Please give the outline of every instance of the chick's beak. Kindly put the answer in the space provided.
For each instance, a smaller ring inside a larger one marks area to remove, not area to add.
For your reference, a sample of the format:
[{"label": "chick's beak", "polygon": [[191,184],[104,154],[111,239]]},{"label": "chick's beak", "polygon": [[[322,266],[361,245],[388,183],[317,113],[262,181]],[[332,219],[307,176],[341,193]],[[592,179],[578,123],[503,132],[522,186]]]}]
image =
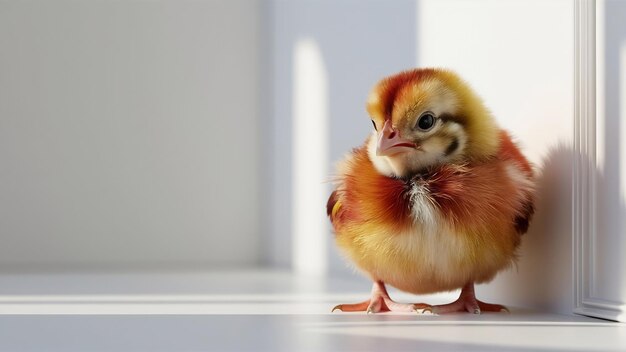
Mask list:
[{"label": "chick's beak", "polygon": [[386,120],[381,131],[379,132],[379,136],[376,153],[379,156],[386,156],[393,155],[398,153],[405,152],[418,147],[416,144],[409,140],[401,138],[399,131],[393,127],[390,120]]}]

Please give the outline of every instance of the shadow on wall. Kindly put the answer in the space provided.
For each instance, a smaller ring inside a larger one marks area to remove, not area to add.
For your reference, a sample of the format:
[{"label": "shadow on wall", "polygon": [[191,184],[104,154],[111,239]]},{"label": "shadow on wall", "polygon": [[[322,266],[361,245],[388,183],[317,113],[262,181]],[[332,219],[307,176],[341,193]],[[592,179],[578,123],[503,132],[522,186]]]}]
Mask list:
[{"label": "shadow on wall", "polygon": [[[324,208],[325,200],[319,207],[319,213],[305,215],[314,221],[322,221],[326,224],[324,233],[293,233],[295,216],[289,216],[292,208],[298,211],[292,192],[297,200],[299,190],[294,188],[296,184],[293,175],[294,159],[300,156],[291,154],[295,143],[292,139],[296,107],[293,99],[298,93],[293,91],[299,78],[294,76],[294,51],[301,42],[312,43],[318,48],[327,79],[327,91],[319,93],[327,95],[327,122],[324,129],[327,146],[316,145],[304,146],[316,150],[326,150],[321,165],[310,165],[309,169],[320,167],[325,169],[326,178],[318,180],[325,198],[330,194],[330,185],[323,183],[333,174],[335,162],[353,147],[360,145],[371,131],[371,124],[365,112],[365,102],[370,89],[377,80],[388,74],[415,66],[416,60],[416,0],[390,2],[349,0],[340,2],[326,1],[313,2],[309,1],[297,2],[276,1],[272,2],[273,70],[274,97],[273,126],[273,172],[272,179],[274,213],[270,228],[271,240],[267,251],[269,264],[287,267],[294,265],[292,255],[299,245],[292,240],[297,237],[320,238],[326,260],[322,271],[329,271],[335,274],[352,274],[336,250]],[[309,251],[310,257],[304,260],[315,260],[315,253]]]},{"label": "shadow on wall", "polygon": [[485,290],[485,298],[495,302],[551,311],[571,311],[573,306],[572,283],[572,220],[571,215],[572,165],[573,151],[570,146],[558,145],[548,151],[538,172],[537,187],[536,212],[528,232],[523,237],[518,264],[510,270],[500,273],[492,285],[497,286],[497,291],[481,285],[478,291],[480,295]]},{"label": "shadow on wall", "polygon": [[[623,197],[623,191],[617,192],[619,188],[619,162],[606,170],[615,172],[611,177],[607,177],[606,171],[598,169],[596,162],[591,160],[585,155],[576,155],[570,146],[558,145],[548,151],[538,174],[537,184],[536,213],[528,233],[523,236],[518,265],[511,270],[500,274],[493,283],[479,289],[488,299],[496,302],[567,314],[572,313],[574,306],[573,254],[572,201],[572,161],[577,157],[581,162],[583,167],[594,171],[594,177],[597,187],[613,187],[614,192],[602,191],[592,194],[597,201],[596,222],[597,240],[592,248],[602,259],[596,261],[588,270],[594,270],[594,282],[606,292],[591,292],[591,295],[623,303],[626,293],[623,283],[621,272],[626,266],[623,261],[624,240],[619,236],[626,212],[626,203]],[[607,157],[617,160],[620,155],[613,155],[607,151]],[[619,143],[619,139],[612,139],[611,145]],[[603,262],[615,267],[601,267]],[[607,139],[611,136],[607,130]]]}]

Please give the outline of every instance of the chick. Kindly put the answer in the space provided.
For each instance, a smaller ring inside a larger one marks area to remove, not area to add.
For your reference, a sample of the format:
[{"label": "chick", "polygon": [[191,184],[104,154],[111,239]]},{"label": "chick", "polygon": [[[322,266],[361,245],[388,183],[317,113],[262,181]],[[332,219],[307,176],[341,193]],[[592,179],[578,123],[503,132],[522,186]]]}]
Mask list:
[{"label": "chick", "polygon": [[[506,132],[499,127],[481,100],[462,79],[449,70],[427,68],[406,71],[381,80],[373,89],[367,101],[367,107],[374,129],[363,145],[355,149],[339,163],[335,189],[327,202],[327,211],[333,226],[337,245],[353,263],[374,282],[370,299],[360,303],[338,305],[332,310],[377,312],[392,311],[429,311],[433,313],[497,311],[507,310],[501,305],[484,303],[476,299],[473,284],[489,282],[500,271],[513,265],[522,234],[527,231],[534,209],[534,181],[533,168]],[[410,304],[397,303],[388,296],[385,283],[415,295],[462,289],[459,299],[449,304],[433,306],[424,303]]]}]

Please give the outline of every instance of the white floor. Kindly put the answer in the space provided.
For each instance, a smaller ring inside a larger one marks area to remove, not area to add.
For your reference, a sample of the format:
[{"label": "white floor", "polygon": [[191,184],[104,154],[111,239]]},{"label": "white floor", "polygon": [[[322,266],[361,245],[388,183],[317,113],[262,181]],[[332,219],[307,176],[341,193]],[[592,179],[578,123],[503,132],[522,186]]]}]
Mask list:
[{"label": "white floor", "polygon": [[[265,272],[222,272],[203,274],[106,274],[0,275],[0,351],[346,351],[626,351],[626,325],[583,317],[548,314],[515,309],[510,314],[456,315],[443,316],[400,314],[329,313],[336,303],[352,302],[366,298],[369,287],[367,281],[297,277],[287,273]],[[430,303],[448,299],[440,296],[423,298]],[[400,300],[411,301],[414,297],[393,293]]]}]

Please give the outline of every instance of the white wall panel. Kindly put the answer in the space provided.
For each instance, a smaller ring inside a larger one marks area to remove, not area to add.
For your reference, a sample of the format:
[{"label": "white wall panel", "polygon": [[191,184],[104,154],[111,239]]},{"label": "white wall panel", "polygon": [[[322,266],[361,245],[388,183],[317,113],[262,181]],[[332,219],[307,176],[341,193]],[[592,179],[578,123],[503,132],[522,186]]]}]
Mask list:
[{"label": "white wall panel", "polygon": [[596,25],[602,28],[602,37],[597,38],[601,52],[596,65],[602,67],[603,74],[598,76],[598,84],[602,86],[596,102],[600,111],[596,119],[601,122],[597,132],[598,159],[603,161],[598,166],[596,197],[597,201],[596,218],[597,229],[595,241],[593,270],[594,272],[591,295],[626,306],[626,258],[623,253],[626,248],[626,27],[624,23],[626,16],[626,3],[622,1],[603,1],[603,17]]},{"label": "white wall panel", "polygon": [[258,96],[259,50],[258,46],[259,4],[255,1],[65,1],[11,1],[0,1],[0,269],[13,267],[104,268],[136,268],[255,264],[259,257],[259,181]]},{"label": "white wall panel", "polygon": [[[626,33],[622,22],[626,14],[626,3],[619,1],[584,1],[579,8],[581,27],[581,37],[589,36],[589,51],[579,50],[581,66],[587,75],[581,75],[581,85],[577,92],[583,98],[579,115],[576,146],[579,157],[576,170],[578,177],[574,191],[577,196],[576,210],[576,249],[575,253],[576,275],[576,312],[587,315],[626,322],[626,260],[623,255],[626,242],[626,158],[625,128],[626,108],[623,97],[626,86]],[[579,47],[586,49],[583,41]]]}]

